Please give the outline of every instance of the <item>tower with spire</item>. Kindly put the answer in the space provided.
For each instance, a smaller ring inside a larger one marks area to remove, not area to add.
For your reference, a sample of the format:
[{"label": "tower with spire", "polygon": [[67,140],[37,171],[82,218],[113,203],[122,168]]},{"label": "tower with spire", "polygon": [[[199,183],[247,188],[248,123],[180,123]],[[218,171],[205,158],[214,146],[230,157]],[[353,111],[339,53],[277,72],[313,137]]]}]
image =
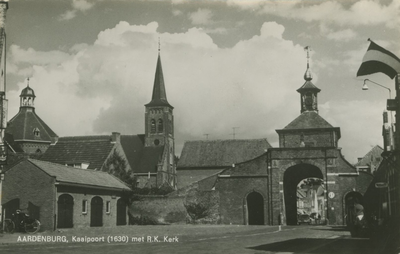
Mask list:
[{"label": "tower with spire", "polygon": [[307,52],[307,67],[306,71],[304,75],[305,82],[302,87],[301,87],[296,91],[300,93],[301,109],[301,114],[305,111],[313,111],[318,112],[318,106],[317,95],[321,90],[315,86],[312,82],[312,75],[311,73],[309,61],[310,57],[310,52],[311,48],[308,46],[304,48]]},{"label": "tower with spire", "polygon": [[157,172],[157,184],[166,182],[171,186],[176,186],[176,169],[174,157],[175,157],[174,132],[174,125],[173,106],[170,105],[167,99],[166,91],[162,67],[160,51],[160,45],[158,51],[158,55],[154,81],[151,101],[145,105],[145,146],[155,148],[164,147],[163,158],[164,165],[159,165]]},{"label": "tower with spire", "polygon": [[318,114],[318,94],[321,90],[312,83],[312,76],[310,68],[310,51],[311,49],[308,45],[305,49],[307,53],[307,67],[304,76],[305,83],[296,91],[300,93],[300,109],[301,115],[296,118],[283,129],[277,130],[278,135],[279,133],[280,147],[283,148],[308,147],[337,147],[340,136],[340,128],[334,127]]}]

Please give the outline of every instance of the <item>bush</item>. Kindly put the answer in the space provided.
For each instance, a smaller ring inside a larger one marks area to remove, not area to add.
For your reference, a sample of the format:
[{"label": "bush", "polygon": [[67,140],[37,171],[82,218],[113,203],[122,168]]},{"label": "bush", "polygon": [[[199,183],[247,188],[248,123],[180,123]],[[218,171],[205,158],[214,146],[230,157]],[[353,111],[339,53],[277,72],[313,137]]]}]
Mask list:
[{"label": "bush", "polygon": [[157,225],[159,224],[157,220],[154,219],[147,216],[142,216],[144,215],[138,216],[131,216],[129,213],[129,224],[132,225]]}]

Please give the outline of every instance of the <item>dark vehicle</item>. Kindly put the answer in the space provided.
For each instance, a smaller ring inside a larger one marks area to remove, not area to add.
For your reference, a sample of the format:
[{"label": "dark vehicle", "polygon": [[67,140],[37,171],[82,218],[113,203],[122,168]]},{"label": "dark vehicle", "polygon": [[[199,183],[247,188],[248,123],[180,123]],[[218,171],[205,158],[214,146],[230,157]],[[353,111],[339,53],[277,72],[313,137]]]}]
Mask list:
[{"label": "dark vehicle", "polygon": [[12,219],[6,219],[5,222],[5,230],[10,233],[12,233],[16,231],[18,232],[22,232],[24,231],[28,233],[35,233],[39,231],[40,229],[40,223],[38,220],[31,218],[28,214],[24,213],[19,210],[15,210],[17,211],[12,215]]},{"label": "dark vehicle", "polygon": [[315,212],[310,214],[311,221],[315,224],[320,224],[321,217],[320,214],[319,214]]},{"label": "dark vehicle", "polygon": [[298,225],[303,224],[311,224],[311,219],[309,215],[307,214],[300,214],[302,215],[298,215],[298,219],[297,221]]}]

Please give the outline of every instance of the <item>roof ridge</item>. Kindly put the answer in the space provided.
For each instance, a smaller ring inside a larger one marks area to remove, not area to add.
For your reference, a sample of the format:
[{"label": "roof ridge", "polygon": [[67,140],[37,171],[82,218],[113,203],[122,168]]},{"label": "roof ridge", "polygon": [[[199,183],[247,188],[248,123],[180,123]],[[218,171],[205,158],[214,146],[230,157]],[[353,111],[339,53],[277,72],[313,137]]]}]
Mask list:
[{"label": "roof ridge", "polygon": [[33,163],[35,163],[35,161],[37,161],[58,166],[69,168],[77,170],[81,170],[85,171],[96,172],[105,173],[110,175],[112,175],[108,173],[108,172],[91,169],[89,169],[77,168],[73,167],[62,164],[57,163],[48,161],[41,160],[37,159],[29,158],[27,159],[29,160]]}]

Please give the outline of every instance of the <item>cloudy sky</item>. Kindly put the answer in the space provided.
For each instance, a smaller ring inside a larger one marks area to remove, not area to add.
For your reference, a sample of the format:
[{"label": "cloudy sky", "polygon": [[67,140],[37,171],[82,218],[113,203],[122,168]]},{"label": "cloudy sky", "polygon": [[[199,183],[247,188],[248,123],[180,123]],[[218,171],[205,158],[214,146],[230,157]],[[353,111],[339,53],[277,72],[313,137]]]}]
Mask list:
[{"label": "cloudy sky", "polygon": [[6,23],[7,41],[7,97],[9,101],[9,119],[18,112],[20,91],[26,86],[28,77],[36,95],[36,113],[60,136],[107,134],[116,131],[126,134],[144,134],[144,105],[150,101],[160,38],[162,61],[168,100],[174,107],[176,148],[178,156],[185,140],[220,139],[231,139],[234,127],[236,139],[267,138],[274,147],[278,147],[278,136],[275,130],[283,128],[300,114],[300,95],[295,91],[305,83],[303,78],[307,61],[304,46],[311,46],[311,66],[314,84],[322,90],[319,94],[319,114],[335,127],[340,127],[342,136],[339,144],[345,157],[352,163],[365,154],[375,145],[382,145],[381,127],[388,91],[372,84],[369,91],[362,91],[363,79],[368,78],[394,90],[394,81],[380,73],[357,78],[356,73],[369,43],[368,37],[400,57],[400,0],[351,0],[335,1],[313,0],[259,1],[255,0],[197,1],[178,0],[164,1],[116,0],[10,0]]}]

